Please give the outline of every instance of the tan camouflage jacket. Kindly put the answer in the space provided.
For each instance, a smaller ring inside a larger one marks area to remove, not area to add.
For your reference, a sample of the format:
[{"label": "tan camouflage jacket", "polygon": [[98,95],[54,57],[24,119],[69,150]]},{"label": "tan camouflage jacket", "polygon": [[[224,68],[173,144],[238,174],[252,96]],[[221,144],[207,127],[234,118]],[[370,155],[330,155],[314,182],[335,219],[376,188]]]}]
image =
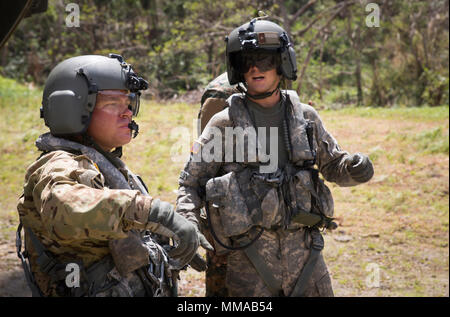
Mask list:
[{"label": "tan camouflage jacket", "polygon": [[[85,155],[79,155],[59,150],[48,153],[42,156],[29,167],[26,173],[23,195],[19,199],[17,208],[22,222],[25,228],[30,228],[48,250],[55,255],[60,263],[72,262],[81,260],[86,268],[109,253],[108,240],[127,238],[127,231],[131,229],[154,229],[154,224],[147,222],[148,214],[151,207],[152,197],[143,195],[139,190],[111,189],[96,164]],[[31,264],[38,283],[44,289],[48,278],[37,270],[36,259],[32,243],[26,234],[26,247],[31,256]]]},{"label": "tan camouflage jacket", "polygon": [[[360,184],[352,179],[346,168],[345,160],[350,155],[341,149],[335,139],[325,128],[318,114],[311,106],[300,103],[298,99],[290,97],[286,101],[288,126],[292,149],[292,163],[300,167],[306,159],[310,161],[313,157],[309,145],[306,132],[306,120],[314,121],[314,139],[313,146],[316,153],[316,163],[319,171],[327,181],[334,182],[341,186],[351,186]],[[193,152],[181,173],[179,180],[179,194],[177,200],[177,211],[192,221],[198,224],[200,220],[200,210],[205,204],[205,186],[210,179],[235,171],[239,171],[252,164],[248,162],[225,162],[224,158],[226,151],[222,148],[222,159],[209,162],[195,160]],[[198,153],[213,140],[214,133],[218,128],[224,138],[226,127],[239,127],[246,128],[252,126],[251,119],[245,108],[243,96],[236,93],[227,100],[229,107],[214,115],[199,138],[194,144],[193,151]],[[303,205],[311,208],[310,202],[311,196],[302,194],[301,190],[297,192],[298,199],[304,199]],[[229,205],[239,206],[236,193],[230,195]],[[311,176],[305,174],[304,184],[311,183]],[[232,218],[228,217],[222,218],[222,223]],[[236,227],[231,227],[230,231],[236,232]],[[222,147],[224,146],[226,140],[222,140]],[[243,151],[248,151],[246,146]],[[211,146],[209,150],[215,150]],[[230,181],[229,186],[233,187]],[[247,153],[243,156],[247,158]]]}]

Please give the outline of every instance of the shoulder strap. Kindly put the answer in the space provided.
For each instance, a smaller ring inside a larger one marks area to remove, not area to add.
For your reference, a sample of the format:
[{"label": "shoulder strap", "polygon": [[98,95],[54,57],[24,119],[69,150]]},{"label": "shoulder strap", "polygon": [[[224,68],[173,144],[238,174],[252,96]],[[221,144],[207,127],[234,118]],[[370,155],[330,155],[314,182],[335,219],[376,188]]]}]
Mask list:
[{"label": "shoulder strap", "polygon": [[272,295],[272,296],[276,297],[280,296],[282,290],[281,287],[280,282],[276,280],[271,269],[267,266],[265,261],[258,253],[254,245],[250,245],[250,246],[243,250],[249,259],[262,279]]},{"label": "shoulder strap", "polygon": [[[105,280],[106,274],[114,268],[114,263],[111,256],[109,255],[85,269],[80,263],[81,274],[85,279],[82,283],[82,287],[71,289],[71,296],[77,297],[86,295],[93,296],[97,293],[111,286],[111,284],[103,285]],[[66,263],[59,263],[55,258],[45,247],[40,240],[29,227],[25,228],[26,233],[29,237],[35,251],[38,257],[36,261],[40,271],[48,275],[54,281],[64,281],[67,275],[66,269]],[[16,246],[18,256],[21,260],[27,282],[32,292],[32,297],[42,297],[43,295],[39,288],[31,271],[29,263],[27,263],[26,258],[29,255],[21,252],[22,241],[21,236],[21,232],[23,225],[20,221],[16,234]],[[111,283],[117,283],[115,281]]]},{"label": "shoulder strap", "polygon": [[37,285],[33,275],[31,272],[30,266],[26,259],[29,255],[25,252],[27,251],[22,252],[22,246],[21,231],[23,226],[21,221],[19,224],[16,233],[16,248],[18,257],[20,258],[25,275],[26,280],[28,285],[31,290],[33,298],[34,297],[42,297],[42,293]]},{"label": "shoulder strap", "polygon": [[[258,274],[264,282],[273,297],[277,297],[282,296],[282,290],[281,283],[274,276],[272,271],[266,264],[265,259],[261,257],[256,248],[254,244],[250,244],[247,248],[244,249],[244,252],[254,267]],[[245,237],[237,241],[240,243],[248,243],[248,239],[249,238]]]},{"label": "shoulder strap", "polygon": [[[73,151],[77,151],[87,156],[91,160],[97,164],[103,175],[107,183],[114,189],[131,189],[125,177],[114,164],[108,160],[105,156],[93,148],[71,141],[53,136],[49,133],[46,133],[37,138],[36,145],[40,151],[52,151],[61,150],[70,152]],[[119,161],[118,157],[116,161]]]},{"label": "shoulder strap", "polygon": [[[292,161],[292,145],[290,132],[289,125],[289,121],[290,121],[288,117],[290,113],[287,108],[290,105],[292,108],[292,113],[297,113],[299,109],[293,109],[296,107],[303,107],[298,97],[294,91],[287,91],[281,94],[282,101],[285,105],[286,109],[285,114],[285,118],[283,121],[284,138],[287,151],[288,149],[289,160]],[[316,162],[316,152],[314,148],[314,122],[310,120],[305,116],[305,112],[301,109],[301,114],[306,123],[305,130],[307,138],[309,149],[314,159],[304,161],[303,166],[306,167],[312,167]]]},{"label": "shoulder strap", "polygon": [[290,297],[301,297],[305,295],[306,288],[310,279],[312,275],[316,264],[319,258],[321,252],[324,247],[324,241],[323,237],[317,228],[307,229],[311,236],[311,245],[310,254],[306,263],[295,285]]}]

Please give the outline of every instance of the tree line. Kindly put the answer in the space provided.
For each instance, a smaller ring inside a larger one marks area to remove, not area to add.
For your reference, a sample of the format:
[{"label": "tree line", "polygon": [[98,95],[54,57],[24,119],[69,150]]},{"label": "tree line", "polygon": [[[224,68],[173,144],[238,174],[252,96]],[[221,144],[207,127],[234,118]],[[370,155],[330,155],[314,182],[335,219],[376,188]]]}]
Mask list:
[{"label": "tree line", "polygon": [[[310,99],[317,103],[329,103],[338,105],[385,106],[403,105],[410,106],[435,106],[449,103],[448,63],[449,59],[449,2],[440,0],[421,1],[393,0],[270,0],[257,1],[239,0],[69,0],[50,0],[47,11],[23,20],[7,44],[0,52],[0,75],[42,85],[51,69],[63,59],[82,54],[107,54],[111,52],[123,55],[126,61],[134,65],[140,74],[148,78],[151,87],[148,93],[156,98],[169,98],[174,95],[201,88],[218,75],[225,71],[225,37],[231,30],[257,16],[259,11],[266,13],[271,21],[278,23],[292,36],[297,56],[298,80],[288,84],[288,88],[295,89],[303,100]],[[66,22],[74,16],[69,3],[76,4],[79,10],[79,26],[71,26]]]}]

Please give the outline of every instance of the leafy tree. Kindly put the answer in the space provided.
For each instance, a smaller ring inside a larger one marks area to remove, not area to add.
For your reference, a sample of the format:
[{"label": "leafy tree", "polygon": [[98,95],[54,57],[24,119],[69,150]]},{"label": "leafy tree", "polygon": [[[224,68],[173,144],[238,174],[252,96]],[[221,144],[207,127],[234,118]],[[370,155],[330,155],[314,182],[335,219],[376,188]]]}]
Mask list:
[{"label": "leafy tree", "polygon": [[368,0],[266,0],[250,3],[246,0],[135,0],[84,0],[72,1],[80,6],[80,27],[67,27],[65,21],[70,13],[65,10],[68,2],[61,0],[50,0],[47,12],[23,20],[9,42],[0,52],[0,75],[42,85],[50,70],[63,59],[82,54],[107,54],[111,52],[120,54],[151,82],[147,93],[158,98],[165,98],[201,87],[225,70],[225,37],[231,30],[257,16],[260,9],[268,14],[271,20],[283,26],[291,36],[295,45],[299,78],[296,82],[288,83],[288,87],[298,91],[302,99],[319,100],[323,103],[352,104],[375,106],[408,105],[432,105],[448,104],[448,59],[448,0],[412,1],[376,0],[380,10],[380,27],[369,27],[366,23]]}]

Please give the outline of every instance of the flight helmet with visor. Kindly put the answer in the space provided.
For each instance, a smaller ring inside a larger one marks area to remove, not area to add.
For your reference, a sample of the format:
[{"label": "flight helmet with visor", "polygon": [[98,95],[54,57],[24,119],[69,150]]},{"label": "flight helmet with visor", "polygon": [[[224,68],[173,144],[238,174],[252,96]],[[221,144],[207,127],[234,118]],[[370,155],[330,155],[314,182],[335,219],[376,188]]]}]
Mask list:
[{"label": "flight helmet with visor", "polygon": [[276,67],[279,75],[283,75],[287,80],[296,80],[297,74],[296,58],[292,43],[288,35],[285,30],[275,23],[259,18],[254,18],[249,22],[238,27],[229,34],[226,39],[226,54],[227,72],[230,85],[241,83],[245,83],[243,74],[247,72],[251,66],[256,65],[263,72]]},{"label": "flight helmet with visor", "polygon": [[[137,75],[132,69],[130,64],[126,63],[120,55],[109,54],[109,56],[87,55],[70,58],[60,63],[51,71],[45,84],[41,110],[41,115],[53,136],[68,136],[86,133],[96,102],[97,94],[108,94],[110,90],[125,91],[129,102],[128,107],[135,117],[139,111],[141,90],[148,89],[148,82]],[[130,126],[136,136],[138,129],[137,124],[133,120]]]}]

